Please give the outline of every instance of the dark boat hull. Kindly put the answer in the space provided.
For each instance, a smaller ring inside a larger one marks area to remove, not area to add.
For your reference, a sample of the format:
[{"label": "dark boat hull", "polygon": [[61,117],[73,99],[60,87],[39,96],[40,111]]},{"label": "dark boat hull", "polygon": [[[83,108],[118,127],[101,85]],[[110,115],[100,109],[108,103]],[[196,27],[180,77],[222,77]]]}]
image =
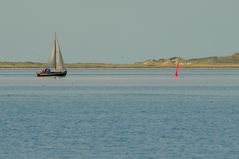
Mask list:
[{"label": "dark boat hull", "polygon": [[67,72],[68,71],[63,71],[65,72],[56,72],[42,73],[37,73],[38,78],[39,77],[43,77],[56,76],[62,77],[66,76]]}]

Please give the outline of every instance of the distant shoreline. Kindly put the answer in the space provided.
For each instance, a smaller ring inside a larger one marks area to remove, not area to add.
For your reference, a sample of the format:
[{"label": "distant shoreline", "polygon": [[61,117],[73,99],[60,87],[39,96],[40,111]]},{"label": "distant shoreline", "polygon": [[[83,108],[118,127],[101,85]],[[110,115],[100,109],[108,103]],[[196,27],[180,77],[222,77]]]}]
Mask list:
[{"label": "distant shoreline", "polygon": [[[81,64],[65,64],[65,67],[68,68],[175,68],[175,66],[173,65],[166,65],[162,66],[158,65],[153,65],[135,64],[97,64],[91,63],[93,64],[86,63],[88,64],[83,63]],[[0,68],[38,68],[44,68],[48,65],[46,64],[37,64],[31,63],[33,64],[26,64],[22,63],[20,64],[3,64],[5,65],[0,64]],[[221,65],[223,64],[218,64],[216,65],[196,65],[186,66],[182,65],[179,67],[184,68],[239,68],[239,63],[238,65],[232,64],[227,64]]]},{"label": "distant shoreline", "polygon": [[[211,57],[199,58],[190,59],[186,60],[180,57],[174,57],[163,59],[165,58],[159,59],[150,59],[140,62],[133,63],[129,64],[123,64],[101,63],[66,63],[65,66],[67,68],[174,68],[177,61],[180,62],[180,67],[183,68],[239,68],[239,53],[234,53],[234,54],[227,56],[223,56],[219,57],[215,56]],[[28,62],[5,62],[7,61],[1,62],[0,60],[0,68],[43,68],[47,66],[47,64],[45,63],[26,61]]]}]

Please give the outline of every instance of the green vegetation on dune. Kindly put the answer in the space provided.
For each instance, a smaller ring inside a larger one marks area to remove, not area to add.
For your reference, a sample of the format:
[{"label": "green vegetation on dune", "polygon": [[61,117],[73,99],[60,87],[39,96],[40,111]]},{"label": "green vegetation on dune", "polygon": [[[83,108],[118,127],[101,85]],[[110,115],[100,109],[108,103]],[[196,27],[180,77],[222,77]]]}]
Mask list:
[{"label": "green vegetation on dune", "polygon": [[174,67],[177,60],[178,62],[179,60],[181,67],[206,67],[204,68],[211,67],[239,67],[239,53],[234,53],[233,55],[227,56],[218,57],[214,56],[214,57],[195,58],[186,60],[180,57],[174,57],[166,59],[152,60],[148,60],[141,62],[140,62],[137,64],[142,64],[153,67],[153,66],[164,67]]},{"label": "green vegetation on dune", "polygon": [[[138,62],[131,64],[120,64],[100,63],[66,63],[65,66],[67,68],[162,68],[175,67],[175,66],[176,61],[179,61],[181,67],[196,68],[224,68],[224,67],[228,68],[233,67],[239,68],[239,53],[234,53],[233,55],[227,56],[218,57],[214,56],[215,57],[195,58],[186,60],[180,57],[173,57],[165,59],[151,59],[140,62]],[[0,62],[0,68],[40,68],[45,67],[48,65],[46,63],[32,62],[29,61],[25,62]]]},{"label": "green vegetation on dune", "polygon": [[216,57],[212,57],[202,58],[194,59],[186,60],[192,62],[194,64],[239,64],[239,53],[236,53],[230,56],[217,57],[215,56]]}]

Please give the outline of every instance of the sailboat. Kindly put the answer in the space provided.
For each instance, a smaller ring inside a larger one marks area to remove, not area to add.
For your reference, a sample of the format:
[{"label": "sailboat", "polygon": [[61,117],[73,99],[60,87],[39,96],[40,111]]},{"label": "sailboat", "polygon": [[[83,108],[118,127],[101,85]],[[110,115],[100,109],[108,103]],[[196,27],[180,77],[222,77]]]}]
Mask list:
[{"label": "sailboat", "polygon": [[[60,47],[59,42],[56,37],[56,33],[55,36],[55,38],[53,43],[53,47],[52,47],[50,56],[49,58],[47,67],[41,71],[36,73],[38,77],[55,76],[66,76],[67,72],[67,71],[64,67],[64,63],[63,58],[62,56]],[[58,59],[57,57],[58,54]]]},{"label": "sailboat", "polygon": [[176,65],[176,69],[174,73],[172,74],[176,77],[178,77],[178,72],[179,66],[179,62],[177,62]]}]

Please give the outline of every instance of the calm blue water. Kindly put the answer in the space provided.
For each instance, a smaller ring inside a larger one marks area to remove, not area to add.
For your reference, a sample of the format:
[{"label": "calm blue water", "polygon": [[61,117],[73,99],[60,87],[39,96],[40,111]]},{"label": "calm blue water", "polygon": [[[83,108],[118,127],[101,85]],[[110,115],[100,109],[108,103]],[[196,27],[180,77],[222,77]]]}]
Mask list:
[{"label": "calm blue water", "polygon": [[189,158],[194,159],[237,159],[239,155],[239,69],[182,69],[179,78],[171,77],[172,69],[70,69],[67,78],[35,78],[35,69],[0,69],[0,159],[115,159],[185,159]]}]

